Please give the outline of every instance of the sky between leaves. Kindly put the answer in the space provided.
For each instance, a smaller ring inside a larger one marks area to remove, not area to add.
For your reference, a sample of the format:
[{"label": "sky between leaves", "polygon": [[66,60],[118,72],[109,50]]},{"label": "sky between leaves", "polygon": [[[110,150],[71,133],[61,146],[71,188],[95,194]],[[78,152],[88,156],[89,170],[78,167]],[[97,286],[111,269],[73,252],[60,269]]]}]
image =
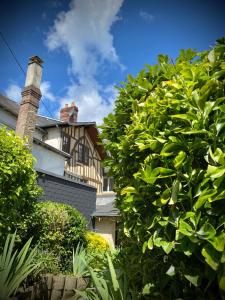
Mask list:
[{"label": "sky between leaves", "polygon": [[[180,49],[192,48],[201,51],[209,48],[214,45],[216,39],[225,35],[225,0],[191,0],[187,1],[139,0],[44,0],[35,1],[25,0],[16,1],[10,0],[2,0],[0,4],[0,29],[23,68],[26,72],[28,58],[33,55],[38,55],[44,60],[43,79],[41,86],[44,102],[51,114],[41,105],[39,111],[42,115],[58,117],[59,108],[74,100],[79,109],[78,121],[94,121],[101,123],[103,117],[113,110],[113,106],[117,93],[115,86],[126,80],[127,74],[135,75],[147,64],[156,64],[158,54],[167,54],[174,59],[178,54]],[[3,41],[0,38],[0,60],[1,64],[0,93],[6,95],[16,101],[20,101],[20,94],[25,78]]]}]

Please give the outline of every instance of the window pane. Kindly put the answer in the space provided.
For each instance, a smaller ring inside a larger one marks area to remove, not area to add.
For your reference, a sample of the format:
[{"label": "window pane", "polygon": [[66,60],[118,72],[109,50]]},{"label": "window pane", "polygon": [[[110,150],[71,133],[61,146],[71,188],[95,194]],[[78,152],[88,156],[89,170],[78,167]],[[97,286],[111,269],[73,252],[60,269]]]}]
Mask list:
[{"label": "window pane", "polygon": [[113,191],[113,186],[114,182],[112,177],[107,179],[109,179],[109,191]]},{"label": "window pane", "polygon": [[88,147],[85,147],[84,159],[84,163],[88,165],[89,163],[89,151]]},{"label": "window pane", "polygon": [[108,191],[108,179],[109,178],[105,177],[103,179],[103,191]]},{"label": "window pane", "polygon": [[78,162],[81,162],[82,164],[83,160],[83,145],[82,144],[78,144]]},{"label": "window pane", "polygon": [[64,133],[62,137],[62,151],[69,153],[70,153],[70,136],[68,136],[68,135]]}]

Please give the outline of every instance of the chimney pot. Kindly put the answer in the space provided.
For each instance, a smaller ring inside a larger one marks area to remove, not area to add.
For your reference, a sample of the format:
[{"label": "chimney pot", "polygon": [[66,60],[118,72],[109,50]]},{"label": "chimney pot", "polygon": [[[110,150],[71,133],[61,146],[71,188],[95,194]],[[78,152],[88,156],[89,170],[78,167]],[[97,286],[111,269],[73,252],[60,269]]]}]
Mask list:
[{"label": "chimney pot", "polygon": [[29,58],[29,64],[34,63],[34,62],[39,64],[41,67],[43,63],[43,61],[40,57],[36,56],[33,56]]},{"label": "chimney pot", "polygon": [[26,76],[25,87],[32,85],[39,89],[40,88],[42,73],[42,65],[43,61],[37,56],[32,56],[29,60],[27,72]]},{"label": "chimney pot", "polygon": [[74,107],[75,106],[75,102],[74,101],[71,103],[71,107]]},{"label": "chimney pot", "polygon": [[68,106],[68,104],[65,104],[65,108],[69,107]]}]

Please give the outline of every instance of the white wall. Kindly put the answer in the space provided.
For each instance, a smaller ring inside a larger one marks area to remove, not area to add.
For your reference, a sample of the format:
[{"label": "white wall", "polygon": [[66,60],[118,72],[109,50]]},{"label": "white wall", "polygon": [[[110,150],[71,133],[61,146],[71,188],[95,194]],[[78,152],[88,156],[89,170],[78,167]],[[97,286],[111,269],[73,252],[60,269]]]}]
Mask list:
[{"label": "white wall", "polygon": [[111,217],[96,217],[95,222],[95,227],[96,233],[100,234],[102,236],[110,243],[112,247],[115,247],[115,240],[116,226],[116,222],[115,218]]},{"label": "white wall", "polygon": [[5,125],[11,129],[14,129],[15,131],[16,123],[17,118],[13,115],[10,113],[6,111],[1,108],[0,109],[0,123],[1,125]]},{"label": "white wall", "polygon": [[61,150],[61,140],[60,129],[58,128],[49,128],[48,130],[48,134],[46,140],[45,138],[45,143],[49,144],[49,145],[53,146],[53,147]]},{"label": "white wall", "polygon": [[65,158],[59,154],[47,149],[44,147],[40,145],[33,143],[32,153],[36,159],[35,167],[44,170],[63,176],[64,174],[64,170]]}]

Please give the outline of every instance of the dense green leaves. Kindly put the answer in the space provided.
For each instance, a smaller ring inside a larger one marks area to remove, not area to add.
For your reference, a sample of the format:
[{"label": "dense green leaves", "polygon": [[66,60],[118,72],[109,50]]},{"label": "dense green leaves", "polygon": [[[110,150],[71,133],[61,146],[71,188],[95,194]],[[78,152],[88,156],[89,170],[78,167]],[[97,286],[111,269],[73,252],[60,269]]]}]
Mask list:
[{"label": "dense green leaves", "polygon": [[72,261],[73,249],[75,249],[79,243],[86,245],[85,236],[87,223],[84,217],[74,208],[65,204],[48,201],[44,202],[40,202],[35,205],[35,210],[27,222],[28,227],[29,229],[28,234],[33,236],[33,243],[37,244],[40,251],[52,254],[59,260],[59,266],[61,271],[72,271]]},{"label": "dense green leaves", "polygon": [[23,222],[26,217],[32,212],[36,198],[40,195],[40,189],[37,185],[36,180],[36,173],[33,167],[33,157],[29,150],[26,146],[24,141],[19,138],[13,131],[10,131],[1,126],[0,131],[0,248],[1,248],[8,232],[14,232],[16,228],[18,233],[20,233],[20,229],[25,230],[21,227],[27,226]]},{"label": "dense green leaves", "polygon": [[[224,264],[224,255],[225,174],[225,45],[222,38],[212,50],[198,53],[190,49],[182,51],[174,64],[166,55],[159,55],[157,66],[148,66],[138,74],[136,78],[129,76],[127,83],[120,87],[114,113],[105,118],[101,136],[106,142],[106,150],[111,154],[106,163],[115,179],[115,187],[117,194],[117,205],[121,211],[123,236],[121,241],[124,253],[129,262],[130,281],[141,290],[147,284],[153,285],[171,298],[191,296],[196,298],[201,289],[204,298],[214,284],[216,276]],[[151,271],[156,265],[160,266],[160,277],[151,275]],[[139,271],[144,265],[143,274]],[[157,257],[161,257],[160,263]]]}]

